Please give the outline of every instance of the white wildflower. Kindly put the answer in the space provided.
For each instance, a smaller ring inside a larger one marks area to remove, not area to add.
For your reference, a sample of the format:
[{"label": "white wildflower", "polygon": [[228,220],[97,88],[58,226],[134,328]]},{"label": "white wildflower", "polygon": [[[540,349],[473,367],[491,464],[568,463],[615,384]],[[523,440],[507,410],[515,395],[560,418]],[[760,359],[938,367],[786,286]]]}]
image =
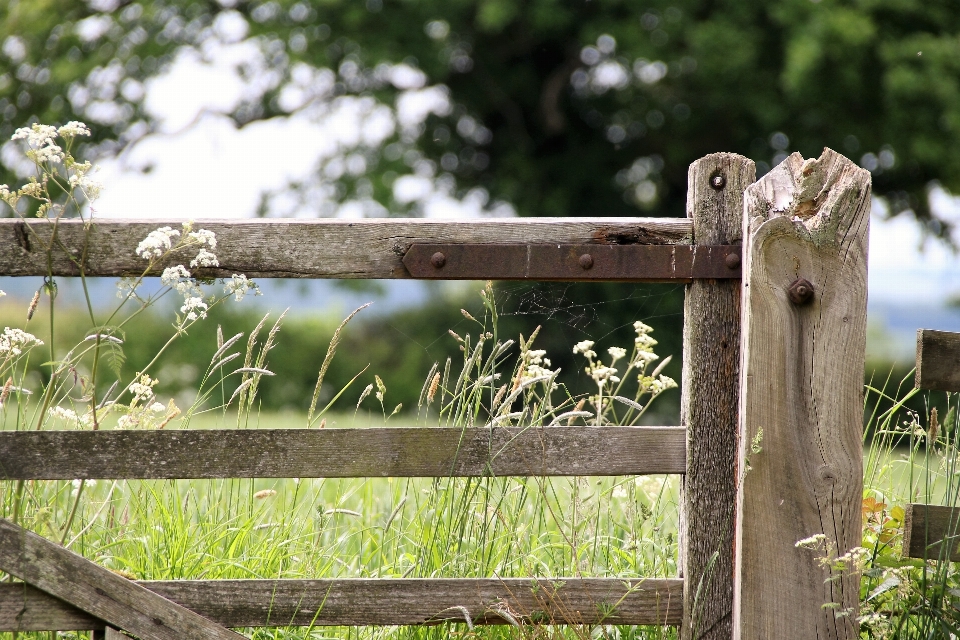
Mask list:
[{"label": "white wildflower", "polygon": [[136,419],[128,415],[123,415],[118,419],[117,428],[120,429],[127,429],[133,427],[137,425],[139,421]]},{"label": "white wildflower", "polygon": [[69,184],[72,189],[80,188],[88,200],[92,201],[98,199],[102,190],[103,186],[100,182],[81,174],[76,174],[69,177]]},{"label": "white wildflower", "polygon": [[30,127],[18,128],[11,137],[11,140],[25,139],[28,145],[35,148],[53,144],[57,136],[57,129],[52,126],[35,123]]},{"label": "white wildflower", "polygon": [[611,495],[615,499],[623,499],[628,497],[628,493],[626,487],[622,485],[617,485],[613,490]]},{"label": "white wildflower", "polygon": [[645,334],[653,331],[653,328],[640,321],[636,321],[633,326],[635,330],[638,335]]},{"label": "white wildflower", "polygon": [[159,402],[154,402],[156,403],[151,404],[149,408],[151,412],[160,413],[164,413],[166,409],[165,405]]},{"label": "white wildflower", "polygon": [[795,543],[795,548],[816,548],[822,545],[826,538],[826,534],[819,533],[800,540]]},{"label": "white wildflower", "polygon": [[146,238],[140,242],[136,250],[136,254],[143,259],[152,260],[160,258],[163,254],[170,250],[172,246],[172,240],[180,235],[180,232],[169,227],[165,226],[150,232]]},{"label": "white wildflower", "polygon": [[224,290],[227,295],[233,295],[236,301],[241,301],[249,290],[254,290],[256,295],[261,295],[259,288],[255,283],[242,274],[233,274],[232,278],[224,283]]},{"label": "white wildflower", "polygon": [[573,349],[574,354],[580,353],[589,360],[596,357],[596,353],[592,350],[595,341],[585,340],[576,344]]},{"label": "white wildflower", "polygon": [[53,163],[58,162],[64,159],[64,154],[62,148],[57,145],[51,144],[37,149],[32,149],[27,151],[27,157],[38,163]]},{"label": "white wildflower", "polygon": [[201,297],[195,296],[186,298],[184,305],[180,308],[181,313],[185,313],[187,320],[192,321],[198,318],[206,318],[206,312],[208,308],[207,304],[203,302]]},{"label": "white wildflower", "polygon": [[15,192],[11,192],[7,184],[0,184],[0,199],[13,208],[15,208],[19,199],[19,195]]},{"label": "white wildflower", "polygon": [[205,249],[201,249],[197,254],[190,264],[191,267],[215,267],[220,266],[216,255]]},{"label": "white wildflower", "polygon": [[184,228],[187,233],[188,238],[196,242],[201,246],[205,246],[212,250],[212,249],[216,249],[217,245],[216,237],[214,232],[202,229],[195,231],[189,231],[192,227],[192,221],[189,228],[185,223]]},{"label": "white wildflower", "polygon": [[634,363],[634,366],[642,367],[659,358],[659,356],[654,352],[641,349],[637,351]]},{"label": "white wildflower", "polygon": [[134,277],[121,277],[117,283],[117,297],[123,299],[136,295],[136,288],[139,283],[139,279]]},{"label": "white wildflower", "polygon": [[648,334],[644,333],[639,333],[634,341],[638,349],[648,348],[658,344],[658,341],[652,337]]},{"label": "white wildflower", "polygon": [[92,487],[96,485],[98,481],[91,479],[84,480],[76,479],[71,482],[73,488],[72,491],[72,495],[76,496],[79,494],[81,486],[85,485],[88,487]]},{"label": "white wildflower", "polygon": [[600,387],[609,382],[616,383],[620,382],[620,378],[615,375],[619,372],[616,368],[604,366],[598,366],[586,369],[586,371]]},{"label": "white wildflower", "polygon": [[6,327],[0,337],[0,355],[7,358],[12,357],[16,357],[22,354],[24,350],[44,344],[43,342],[32,334],[23,331],[19,329],[13,329]]},{"label": "white wildflower", "polygon": [[153,396],[153,387],[158,384],[158,380],[152,378],[146,374],[139,375],[138,382],[131,383],[129,391],[134,395],[134,402],[139,402],[139,401]]},{"label": "white wildflower", "polygon": [[21,187],[18,192],[18,197],[28,196],[39,199],[43,196],[43,186],[39,183],[35,181],[31,181]]},{"label": "white wildflower", "polygon": [[626,356],[626,349],[619,347],[609,347],[608,352],[612,358],[611,364]]},{"label": "white wildflower", "polygon": [[57,133],[62,137],[66,139],[72,138],[78,136],[90,136],[91,134],[90,130],[85,123],[77,121],[71,121],[57,129]]},{"label": "white wildflower", "polygon": [[180,283],[181,279],[187,279],[191,278],[191,273],[182,265],[175,265],[177,266],[165,268],[161,276],[161,283],[166,286],[174,287]]}]

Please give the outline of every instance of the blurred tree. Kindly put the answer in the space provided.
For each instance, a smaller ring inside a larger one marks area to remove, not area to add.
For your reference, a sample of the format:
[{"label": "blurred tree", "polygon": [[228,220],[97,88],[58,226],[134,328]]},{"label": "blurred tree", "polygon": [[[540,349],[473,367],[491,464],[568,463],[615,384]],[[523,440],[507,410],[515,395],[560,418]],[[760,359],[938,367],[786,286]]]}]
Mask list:
[{"label": "blurred tree", "polygon": [[[596,0],[315,0],[253,1],[5,0],[0,7],[0,137],[34,119],[55,123],[77,118],[93,124],[99,151],[113,152],[145,135],[154,125],[144,105],[144,84],[189,50],[209,57],[213,43],[242,40],[260,53],[237,64],[252,81],[230,113],[239,125],[360,95],[394,107],[406,100],[430,115],[424,120],[397,124],[384,136],[358,143],[354,169],[328,168],[323,175],[335,199],[376,200],[392,212],[410,212],[409,197],[396,198],[393,182],[406,174],[430,177],[453,194],[510,203],[522,215],[682,215],[687,165],[713,151],[734,151],[756,159],[761,175],[792,149],[812,157],[827,145],[851,156],[873,172],[875,194],[885,197],[892,213],[911,211],[937,236],[947,233],[946,225],[929,217],[928,190],[935,184],[960,193],[960,13],[952,0]],[[0,181],[16,183],[17,154],[6,148]]]}]

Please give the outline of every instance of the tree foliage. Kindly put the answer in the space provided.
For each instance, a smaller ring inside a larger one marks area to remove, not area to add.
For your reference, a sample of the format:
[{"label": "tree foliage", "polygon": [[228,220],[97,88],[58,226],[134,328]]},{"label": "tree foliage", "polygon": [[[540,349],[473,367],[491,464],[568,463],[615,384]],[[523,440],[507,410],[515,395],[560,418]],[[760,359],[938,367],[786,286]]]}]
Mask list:
[{"label": "tree foliage", "polygon": [[[408,212],[391,187],[396,177],[419,172],[461,196],[471,189],[512,205],[520,215],[682,215],[688,163],[707,153],[732,150],[755,159],[762,174],[792,149],[813,157],[826,145],[847,154],[873,172],[875,193],[885,198],[892,213],[911,211],[922,220],[929,219],[928,191],[933,183],[960,193],[960,37],[960,14],[952,0],[742,0],[295,0],[245,1],[8,0],[0,6],[0,135],[35,118],[47,123],[82,119],[94,125],[95,141],[103,152],[117,151],[156,127],[144,102],[144,83],[191,49],[202,59],[212,42],[242,37],[260,52],[259,62],[240,65],[252,87],[228,114],[240,125],[359,95],[391,106],[431,87],[449,99],[420,124],[397,126],[387,138],[355,149],[364,159],[361,171],[324,174],[337,200],[373,198],[392,212]],[[16,154],[6,149],[2,181],[15,182]],[[946,233],[946,226],[934,220],[927,225],[934,234]]]}]

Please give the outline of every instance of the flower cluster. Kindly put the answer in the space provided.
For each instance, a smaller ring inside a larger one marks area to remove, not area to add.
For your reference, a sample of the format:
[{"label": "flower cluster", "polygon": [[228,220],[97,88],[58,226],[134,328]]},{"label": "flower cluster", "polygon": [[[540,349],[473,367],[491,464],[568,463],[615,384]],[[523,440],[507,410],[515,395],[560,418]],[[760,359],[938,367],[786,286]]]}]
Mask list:
[{"label": "flower cluster", "polygon": [[548,368],[553,365],[548,358],[544,357],[546,354],[546,350],[525,350],[521,355],[523,372],[520,377],[524,380],[552,376],[555,372]]},{"label": "flower cluster", "polygon": [[150,398],[154,395],[153,388],[159,381],[151,378],[148,374],[139,374],[137,382],[132,383],[129,388],[134,397],[133,404]]},{"label": "flower cluster", "polygon": [[12,329],[6,326],[0,337],[0,357],[8,358],[20,356],[24,350],[44,344],[43,342],[32,334],[18,329]]},{"label": "flower cluster", "polygon": [[257,296],[262,294],[258,286],[252,281],[242,274],[233,274],[231,279],[224,282],[224,292],[228,295],[233,295],[236,301],[241,301],[249,290],[253,290]]},{"label": "flower cluster", "polygon": [[61,420],[72,426],[79,428],[88,428],[92,423],[92,416],[89,414],[80,415],[71,409],[59,406],[54,406],[49,410],[49,414],[52,418]]},{"label": "flower cluster", "polygon": [[164,226],[150,232],[146,238],[139,243],[135,251],[138,256],[144,259],[152,261],[160,258],[172,249],[174,239],[180,236],[180,230],[175,230],[168,226]]}]

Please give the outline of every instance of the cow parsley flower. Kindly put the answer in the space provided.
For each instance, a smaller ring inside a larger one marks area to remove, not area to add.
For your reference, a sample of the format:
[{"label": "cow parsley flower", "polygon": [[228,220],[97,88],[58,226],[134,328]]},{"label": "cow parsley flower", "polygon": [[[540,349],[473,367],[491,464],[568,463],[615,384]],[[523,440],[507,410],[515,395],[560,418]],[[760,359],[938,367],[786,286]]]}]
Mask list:
[{"label": "cow parsley flower", "polygon": [[77,121],[71,121],[57,129],[57,133],[63,138],[68,139],[79,136],[90,136],[91,134],[90,130],[85,123]]},{"label": "cow parsley flower", "polygon": [[43,196],[43,186],[33,179],[31,181],[21,187],[18,192],[18,197],[27,196],[39,199]]},{"label": "cow parsley flower", "polygon": [[254,290],[256,295],[262,295],[257,285],[242,274],[233,274],[232,278],[224,282],[224,292],[228,295],[233,295],[236,301],[241,301],[249,290]]},{"label": "cow parsley flower", "polygon": [[15,140],[22,139],[26,140],[28,145],[34,148],[37,148],[49,145],[53,145],[57,135],[57,129],[52,126],[35,123],[30,127],[26,127],[18,128],[11,137],[11,140]]},{"label": "cow parsley flower", "polygon": [[22,354],[24,350],[44,344],[43,342],[32,334],[18,329],[12,329],[6,326],[0,337],[0,356],[7,358],[16,357]]},{"label": "cow parsley flower", "polygon": [[620,359],[626,356],[626,349],[619,347],[609,347],[608,352],[611,356],[611,365]]},{"label": "cow parsley flower", "polygon": [[199,245],[209,247],[209,249],[216,249],[217,243],[214,232],[202,229],[195,231],[189,231],[192,227],[192,223],[189,222],[190,226],[184,225],[185,231],[189,239],[198,243]]},{"label": "cow parsley flower", "polygon": [[140,257],[147,260],[153,260],[158,259],[172,248],[173,239],[180,236],[180,232],[167,226],[151,231],[146,238],[140,242],[136,250],[136,254]]},{"label": "cow parsley flower", "polygon": [[158,384],[158,380],[152,378],[146,374],[139,375],[138,382],[131,383],[129,391],[134,395],[134,403],[153,396],[153,387]]},{"label": "cow parsley flower", "polygon": [[186,320],[191,321],[201,318],[206,318],[206,312],[208,308],[207,304],[203,302],[201,297],[197,296],[193,296],[186,299],[183,306],[180,309],[181,312],[186,314]]},{"label": "cow parsley flower", "polygon": [[92,179],[85,175],[79,173],[69,177],[69,186],[74,189],[78,188],[83,192],[88,201],[92,201],[98,199],[102,190],[103,186],[100,182]]},{"label": "cow parsley flower", "polygon": [[197,254],[195,258],[191,261],[190,266],[195,268],[198,267],[215,267],[220,266],[216,255],[206,249],[201,249]]},{"label": "cow parsley flower", "polygon": [[595,341],[585,340],[576,344],[573,349],[573,353],[576,354],[580,353],[589,360],[592,360],[597,355],[592,349]]}]

